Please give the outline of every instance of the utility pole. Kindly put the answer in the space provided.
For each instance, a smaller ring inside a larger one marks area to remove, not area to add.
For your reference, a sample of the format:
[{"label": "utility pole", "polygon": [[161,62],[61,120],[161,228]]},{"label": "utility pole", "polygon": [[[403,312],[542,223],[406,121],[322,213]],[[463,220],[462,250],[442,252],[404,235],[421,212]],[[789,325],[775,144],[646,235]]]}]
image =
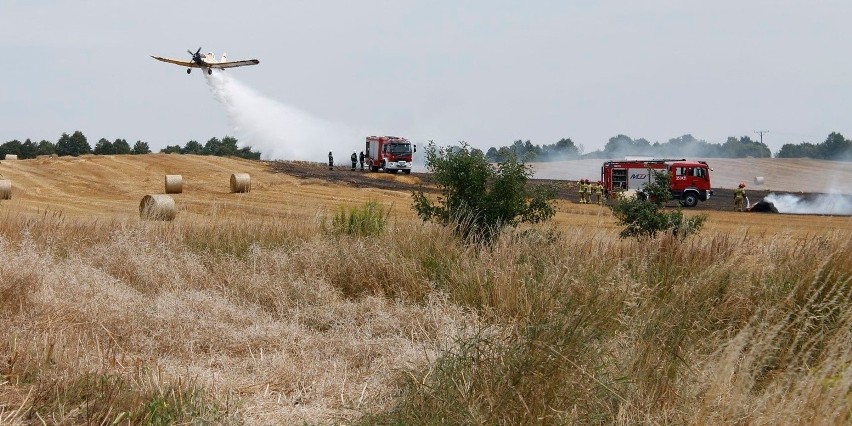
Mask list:
[{"label": "utility pole", "polygon": [[760,141],[762,145],[763,143],[763,134],[765,133],[769,133],[769,131],[767,130],[758,130],[754,132],[760,135]]}]

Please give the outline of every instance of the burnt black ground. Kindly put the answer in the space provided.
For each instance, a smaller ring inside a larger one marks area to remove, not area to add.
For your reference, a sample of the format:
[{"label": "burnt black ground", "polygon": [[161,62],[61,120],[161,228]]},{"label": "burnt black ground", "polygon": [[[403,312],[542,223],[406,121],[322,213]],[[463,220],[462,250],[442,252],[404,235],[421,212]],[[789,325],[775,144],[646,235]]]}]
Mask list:
[{"label": "burnt black ground", "polygon": [[[329,171],[327,165],[319,163],[280,161],[268,162],[271,171],[305,179],[315,179],[338,183],[345,183],[355,187],[370,187],[408,192],[415,191],[421,188],[426,192],[436,192],[435,184],[430,173],[414,173],[410,174],[420,179],[421,185],[412,184],[401,179],[377,179],[369,177],[370,171],[353,171],[348,167],[337,167]],[[688,210],[729,211],[734,211],[734,189],[714,189],[714,194],[708,201],[699,203],[696,207]],[[578,202],[577,181],[538,179],[532,179],[530,183],[534,186],[549,186],[555,190],[555,198],[574,202]],[[783,194],[788,193],[808,199],[819,195],[819,193],[786,192],[777,190],[769,191],[750,188],[746,188],[748,197],[752,204],[756,203],[770,193]],[[405,176],[398,173],[399,177]],[[674,201],[670,206],[675,206]]]}]

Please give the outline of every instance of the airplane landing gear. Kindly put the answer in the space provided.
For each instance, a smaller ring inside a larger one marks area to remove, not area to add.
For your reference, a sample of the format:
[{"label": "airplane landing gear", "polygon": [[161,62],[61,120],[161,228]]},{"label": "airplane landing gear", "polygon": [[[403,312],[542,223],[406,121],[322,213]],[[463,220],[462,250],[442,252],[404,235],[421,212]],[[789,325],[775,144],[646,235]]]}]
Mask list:
[{"label": "airplane landing gear", "polygon": [[208,68],[207,73],[208,71],[208,75],[212,75],[212,68]]},{"label": "airplane landing gear", "polygon": [[186,74],[190,74],[191,72],[191,68],[188,68],[186,72],[188,73]]}]

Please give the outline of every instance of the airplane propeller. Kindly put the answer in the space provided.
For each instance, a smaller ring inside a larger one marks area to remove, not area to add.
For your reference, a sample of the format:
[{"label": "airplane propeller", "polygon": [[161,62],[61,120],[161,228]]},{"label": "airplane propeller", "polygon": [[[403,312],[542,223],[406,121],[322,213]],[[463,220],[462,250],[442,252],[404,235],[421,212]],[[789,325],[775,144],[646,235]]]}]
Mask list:
[{"label": "airplane propeller", "polygon": [[193,60],[194,60],[201,57],[200,56],[201,47],[199,47],[197,51],[194,53],[190,51],[192,50],[187,50],[188,53],[192,56]]}]

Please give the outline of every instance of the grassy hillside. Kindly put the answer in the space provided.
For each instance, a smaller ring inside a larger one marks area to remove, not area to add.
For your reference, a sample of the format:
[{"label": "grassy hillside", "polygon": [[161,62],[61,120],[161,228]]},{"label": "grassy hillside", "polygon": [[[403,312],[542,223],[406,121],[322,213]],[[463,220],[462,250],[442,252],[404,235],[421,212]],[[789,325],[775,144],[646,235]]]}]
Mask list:
[{"label": "grassy hillside", "polygon": [[[607,209],[560,202],[554,223],[504,235],[492,250],[463,246],[445,229],[419,223],[411,212],[409,193],[347,186],[319,179],[300,179],[268,171],[264,163],[222,158],[152,155],[32,160],[0,164],[0,173],[15,183],[13,198],[0,204],[0,424],[67,424],[96,423],[167,424],[201,420],[216,424],[441,423],[452,424],[683,423],[847,423],[852,421],[852,247],[850,218],[766,215],[711,212],[707,231],[683,244],[669,238],[650,241],[620,240]],[[385,232],[376,238],[335,233],[330,224],[337,209],[361,205],[367,199],[392,209]],[[139,221],[137,205],[143,194],[161,192],[164,174],[184,174],[184,193],[175,195],[180,211],[173,223]],[[251,173],[253,190],[247,194],[228,194],[228,177],[237,171]]]}]

